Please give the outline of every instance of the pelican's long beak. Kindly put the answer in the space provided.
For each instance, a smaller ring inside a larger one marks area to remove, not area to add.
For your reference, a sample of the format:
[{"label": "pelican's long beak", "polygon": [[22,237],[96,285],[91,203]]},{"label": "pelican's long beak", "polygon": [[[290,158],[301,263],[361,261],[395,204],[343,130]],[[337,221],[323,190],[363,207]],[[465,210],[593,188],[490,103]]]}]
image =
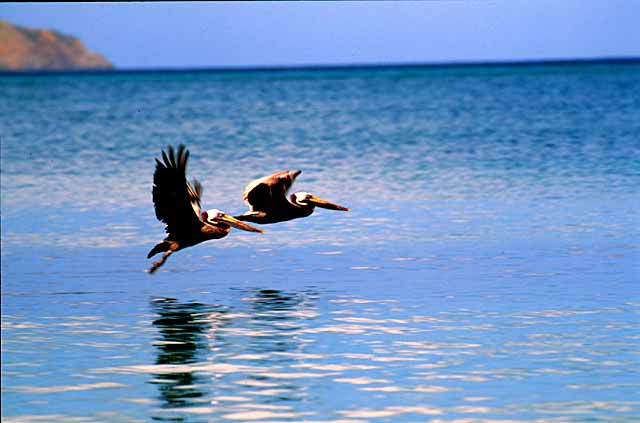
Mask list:
[{"label": "pelican's long beak", "polygon": [[225,214],[221,217],[217,219],[235,228],[247,231],[254,232],[263,233],[263,230],[245,223],[229,215]]},{"label": "pelican's long beak", "polygon": [[315,196],[311,196],[311,198],[307,199],[307,202],[318,207],[333,210],[349,211],[349,208],[341,206]]}]

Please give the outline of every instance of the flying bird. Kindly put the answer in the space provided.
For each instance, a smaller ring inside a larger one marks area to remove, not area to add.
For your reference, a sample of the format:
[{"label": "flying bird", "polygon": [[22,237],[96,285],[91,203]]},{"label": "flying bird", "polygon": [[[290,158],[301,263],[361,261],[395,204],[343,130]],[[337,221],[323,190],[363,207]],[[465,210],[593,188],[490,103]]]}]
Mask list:
[{"label": "flying bird", "polygon": [[253,181],[246,186],[242,197],[251,210],[235,217],[239,220],[262,224],[275,223],[310,216],[314,211],[315,207],[320,207],[326,209],[348,211],[349,209],[322,199],[306,192],[296,192],[287,198],[287,192],[296,178],[301,173],[301,170],[282,171]]},{"label": "flying bird", "polygon": [[153,273],[164,263],[171,254],[182,249],[193,246],[208,240],[223,238],[228,235],[232,227],[243,230],[263,233],[261,229],[249,225],[217,209],[213,209],[201,212],[200,202],[202,191],[202,185],[194,179],[192,186],[186,179],[186,170],[189,152],[184,145],[180,145],[176,154],[172,146],[168,147],[168,153],[162,152],[162,161],[156,159],[156,167],[153,180],[153,199],[156,217],[166,225],[167,237],[152,248],[147,257],[150,258],[158,253],[163,252],[162,258],[152,264],[148,272]]}]

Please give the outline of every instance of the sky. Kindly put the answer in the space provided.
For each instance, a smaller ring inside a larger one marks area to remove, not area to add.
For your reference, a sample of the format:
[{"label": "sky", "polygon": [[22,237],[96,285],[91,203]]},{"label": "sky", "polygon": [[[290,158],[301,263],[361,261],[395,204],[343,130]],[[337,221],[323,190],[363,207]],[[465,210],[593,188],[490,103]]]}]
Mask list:
[{"label": "sky", "polygon": [[0,3],[0,18],[23,26],[54,29],[80,38],[89,49],[103,54],[121,69],[146,68],[234,67],[363,64],[421,63],[601,58],[606,57],[640,57],[640,1],[634,0],[468,0],[418,1],[333,1],[219,2],[33,3]]}]

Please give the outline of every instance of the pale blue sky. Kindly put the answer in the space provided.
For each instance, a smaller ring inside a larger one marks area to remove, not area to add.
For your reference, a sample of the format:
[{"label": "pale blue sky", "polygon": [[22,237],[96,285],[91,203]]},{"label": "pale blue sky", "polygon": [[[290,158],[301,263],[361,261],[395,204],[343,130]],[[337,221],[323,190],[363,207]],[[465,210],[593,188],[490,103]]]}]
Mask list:
[{"label": "pale blue sky", "polygon": [[640,0],[540,0],[458,1],[353,1],[291,2],[95,3],[74,4],[64,3],[0,4],[0,17],[20,25],[51,28],[79,37],[91,49],[103,54],[120,68],[171,67],[266,66],[326,64],[473,61],[587,58],[640,56]]}]

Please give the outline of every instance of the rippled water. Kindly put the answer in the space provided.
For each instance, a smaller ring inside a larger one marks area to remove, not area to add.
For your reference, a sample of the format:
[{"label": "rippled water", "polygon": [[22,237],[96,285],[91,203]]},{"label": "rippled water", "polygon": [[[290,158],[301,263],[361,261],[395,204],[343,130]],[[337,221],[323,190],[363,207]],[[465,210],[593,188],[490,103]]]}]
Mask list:
[{"label": "rippled water", "polygon": [[[8,422],[70,421],[389,422],[538,422],[631,421],[640,419],[640,287],[640,64],[571,66],[412,68],[210,73],[204,72],[0,77],[2,209],[2,419]],[[240,214],[242,187],[252,179],[280,169],[303,169],[294,187],[351,207],[349,214],[320,210],[309,218],[265,227],[265,234],[238,233],[174,254],[154,277],[145,273],[147,250],[163,236],[162,225],[155,220],[150,194],[153,160],[166,145],[183,142],[191,149],[190,174],[204,182],[204,206]]]}]

